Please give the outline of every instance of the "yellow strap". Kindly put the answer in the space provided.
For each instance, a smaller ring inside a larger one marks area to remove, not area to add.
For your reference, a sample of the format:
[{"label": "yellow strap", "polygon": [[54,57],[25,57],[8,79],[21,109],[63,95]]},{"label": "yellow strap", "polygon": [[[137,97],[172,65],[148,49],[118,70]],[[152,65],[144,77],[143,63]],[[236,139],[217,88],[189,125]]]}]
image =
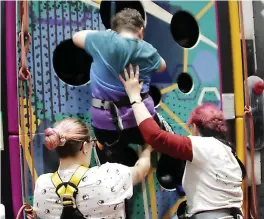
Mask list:
[{"label": "yellow strap", "polygon": [[[74,184],[77,188],[81,180],[85,174],[87,172],[88,168],[83,166],[80,166],[74,173],[71,178],[69,182],[73,184]],[[76,190],[75,188],[68,184],[66,188],[64,187],[66,186],[61,186],[58,190],[57,192],[60,197],[63,195],[67,195],[68,196],[73,197],[74,193]],[[58,173],[58,171],[56,171],[56,172],[52,174],[51,179],[56,189],[57,189],[58,186],[63,183]]]},{"label": "yellow strap", "polygon": [[56,189],[61,183],[63,183],[58,173],[58,171],[56,171],[56,172],[52,174],[51,179]]},{"label": "yellow strap", "polygon": [[88,169],[88,167],[80,166],[75,172],[72,176],[69,182],[70,182],[76,186],[77,188],[79,184],[83,176],[84,176]]},{"label": "yellow strap", "polygon": [[[52,174],[51,179],[56,189],[57,189],[58,186],[63,183],[58,173],[58,171],[56,171],[56,172]],[[59,196],[63,195],[64,194],[66,190],[65,186],[61,186],[58,190],[57,192]]]}]

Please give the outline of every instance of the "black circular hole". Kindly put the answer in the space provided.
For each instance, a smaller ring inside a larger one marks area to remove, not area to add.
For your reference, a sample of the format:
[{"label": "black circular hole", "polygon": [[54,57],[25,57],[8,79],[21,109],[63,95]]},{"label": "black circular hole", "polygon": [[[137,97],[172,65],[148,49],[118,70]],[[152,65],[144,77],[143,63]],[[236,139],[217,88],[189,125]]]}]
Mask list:
[{"label": "black circular hole", "polygon": [[77,86],[85,84],[90,81],[90,71],[91,63],[93,62],[93,58],[88,54],[87,54],[85,50],[77,47],[73,43],[72,39],[68,39],[63,41],[58,45],[54,51],[53,56],[53,66],[56,73],[59,78],[66,83],[70,85],[74,85]]},{"label": "black circular hole", "polygon": [[177,160],[167,155],[165,155],[163,154],[158,162],[156,176],[157,174],[157,179],[161,186],[164,188],[169,190],[176,189],[176,187],[182,184],[182,179],[185,167],[185,161],[179,160]]},{"label": "black circular hole", "polygon": [[154,103],[154,105],[156,108],[159,104],[161,100],[162,95],[160,91],[156,86],[150,85],[149,94],[152,98]]},{"label": "black circular hole", "polygon": [[191,76],[187,73],[182,73],[178,76],[177,80],[178,88],[179,88],[181,92],[186,93],[190,92],[191,88],[192,90],[193,85],[193,81]]},{"label": "black circular hole", "polygon": [[197,42],[199,37],[199,27],[197,22],[195,18],[189,13],[185,11],[179,11],[174,14],[172,18],[170,27],[172,35],[175,41],[181,46],[185,48],[190,48],[194,46]]},{"label": "black circular hole", "polygon": [[[107,30],[111,28],[111,16],[112,16],[115,14],[126,8],[129,8],[138,10],[142,16],[142,17],[145,21],[146,17],[145,16],[145,11],[143,6],[141,2],[140,1],[109,1],[105,0],[101,2],[100,9],[100,13],[102,22]],[[112,15],[111,8],[112,2],[114,2],[115,6],[115,13]]]}]

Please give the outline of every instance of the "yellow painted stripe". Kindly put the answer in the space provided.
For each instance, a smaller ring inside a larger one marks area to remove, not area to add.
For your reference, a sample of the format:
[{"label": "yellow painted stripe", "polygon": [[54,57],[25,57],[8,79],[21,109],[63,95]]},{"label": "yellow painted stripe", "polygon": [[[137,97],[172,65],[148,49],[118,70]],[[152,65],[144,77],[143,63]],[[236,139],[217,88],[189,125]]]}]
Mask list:
[{"label": "yellow painted stripe", "polygon": [[183,67],[183,72],[186,73],[187,73],[188,69],[188,49],[184,49],[184,57],[183,64],[184,62]]},{"label": "yellow painted stripe", "polygon": [[[24,97],[24,101],[20,96],[19,100],[20,98],[20,114],[21,126],[23,126],[23,129],[21,129],[19,134],[22,135],[27,135],[30,131],[29,127],[24,124],[27,124],[28,122],[26,118],[25,120],[25,114],[26,116],[29,112],[29,110],[28,109],[23,107],[23,102],[25,103],[27,101]],[[36,118],[36,114],[35,116],[34,113],[33,107],[32,110],[33,114],[31,118],[30,118],[32,121],[32,130],[33,134],[36,132],[37,128],[39,125],[40,124],[40,120]],[[35,122],[33,121],[37,121],[37,125]],[[32,103],[31,102],[31,106],[32,108]],[[23,122],[22,120],[23,117]]]},{"label": "yellow painted stripe", "polygon": [[163,217],[162,219],[170,219],[172,216],[177,210],[179,206],[182,202],[186,200],[186,199],[187,198],[183,197],[179,199],[178,199],[174,206],[170,209],[169,210]]},{"label": "yellow painted stripe", "polygon": [[213,0],[209,2],[196,16],[197,21],[198,20],[212,7],[214,3],[214,1]]},{"label": "yellow painted stripe", "polygon": [[163,102],[160,102],[160,105],[163,110],[173,119],[188,133],[191,135],[192,133],[188,126],[175,115]]},{"label": "yellow painted stripe", "polygon": [[[31,173],[31,175],[33,175],[32,172],[33,174],[33,169],[31,163],[32,165],[32,158],[29,151],[28,147],[29,143],[29,138],[26,136],[19,135],[21,136],[19,137],[20,139],[21,146],[24,151],[26,158],[27,163],[30,171]],[[34,173],[35,179],[34,179],[36,183],[36,180],[38,177],[37,173],[35,168],[34,167]],[[25,141],[21,140],[22,137],[23,139],[24,137]],[[19,125],[19,129],[21,132],[21,128]],[[25,146],[26,144],[26,148]]]},{"label": "yellow painted stripe", "polygon": [[[19,127],[19,137],[21,146],[24,151],[26,158],[27,163],[32,176],[34,175],[34,180],[36,183],[36,180],[38,177],[35,167],[32,167],[32,157],[30,151],[29,152],[30,139],[28,135],[29,131],[29,128],[25,125],[28,121],[25,119],[25,115],[29,114],[28,113],[28,109],[24,107],[24,103],[26,102],[26,98],[21,97],[19,98],[20,106],[20,118],[21,124]],[[30,118],[32,121],[32,125],[33,139],[38,125],[40,124],[40,120],[37,120],[37,124],[34,123],[35,120],[36,122],[36,116],[32,113],[33,114],[31,118]],[[32,111],[33,112],[33,111],[32,104],[30,104]],[[33,173],[34,170],[34,174]]]},{"label": "yellow painted stripe", "polygon": [[164,94],[169,93],[169,92],[174,90],[178,88],[178,84],[174,84],[161,90],[161,94]]},{"label": "yellow painted stripe", "polygon": [[156,193],[154,180],[153,173],[155,172],[153,168],[152,168],[148,176],[148,181],[149,189],[150,199],[152,214],[152,219],[158,219],[157,210],[156,197]]},{"label": "yellow painted stripe", "polygon": [[[144,210],[145,215],[145,219],[149,219],[149,211],[148,200],[146,187],[146,183],[145,178],[141,184],[143,196]],[[138,147],[138,157],[140,157],[142,153],[142,149],[139,145]]]}]

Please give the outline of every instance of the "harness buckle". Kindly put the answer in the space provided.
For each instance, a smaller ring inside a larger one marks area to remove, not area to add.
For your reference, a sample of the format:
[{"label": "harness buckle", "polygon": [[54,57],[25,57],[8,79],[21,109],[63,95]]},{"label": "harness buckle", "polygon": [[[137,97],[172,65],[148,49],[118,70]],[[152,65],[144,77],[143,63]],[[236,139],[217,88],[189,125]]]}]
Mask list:
[{"label": "harness buckle", "polygon": [[62,203],[64,207],[68,207],[73,206],[71,207],[76,208],[76,201],[74,197],[68,194],[64,194],[60,196],[61,203]]},{"label": "harness buckle", "polygon": [[106,109],[106,104],[105,100],[101,100],[100,103],[100,107],[102,110]]}]

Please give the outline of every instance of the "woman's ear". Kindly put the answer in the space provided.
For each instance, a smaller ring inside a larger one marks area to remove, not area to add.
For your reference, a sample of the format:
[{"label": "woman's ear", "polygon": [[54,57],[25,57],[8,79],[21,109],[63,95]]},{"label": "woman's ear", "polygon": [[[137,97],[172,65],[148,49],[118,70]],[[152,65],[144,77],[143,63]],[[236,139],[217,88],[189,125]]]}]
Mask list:
[{"label": "woman's ear", "polygon": [[85,155],[86,154],[89,152],[88,149],[88,144],[85,140],[85,142],[83,142],[82,151]]}]

